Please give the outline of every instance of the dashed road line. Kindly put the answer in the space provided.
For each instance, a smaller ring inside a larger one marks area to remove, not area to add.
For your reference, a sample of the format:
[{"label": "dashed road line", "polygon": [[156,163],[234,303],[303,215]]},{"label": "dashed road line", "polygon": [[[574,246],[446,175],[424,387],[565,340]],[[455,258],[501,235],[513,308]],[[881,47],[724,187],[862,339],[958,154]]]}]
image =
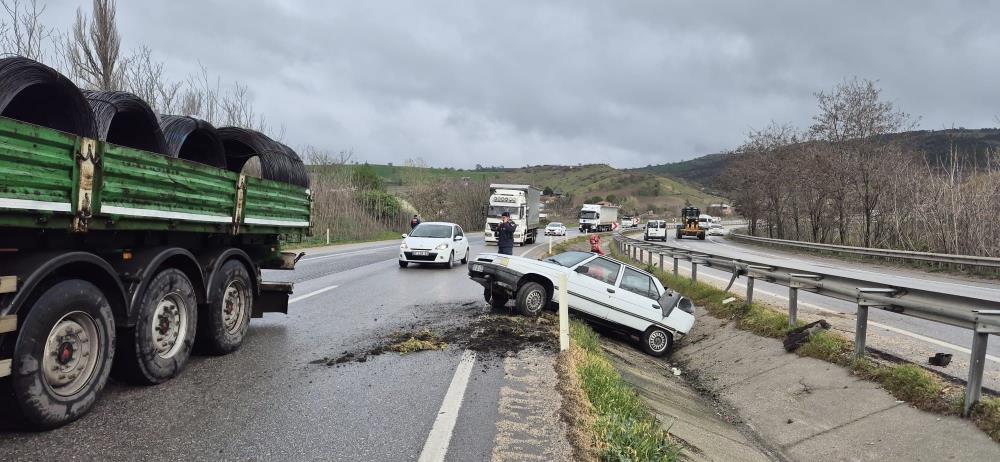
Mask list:
[{"label": "dashed road line", "polygon": [[457,367],[434,423],[419,457],[419,462],[444,462],[450,442],[476,357],[475,352],[466,349]]},{"label": "dashed road line", "polygon": [[337,288],[339,285],[328,286],[328,287],[311,292],[302,295],[297,297],[291,298],[288,302],[289,304],[297,302],[314,296]]}]

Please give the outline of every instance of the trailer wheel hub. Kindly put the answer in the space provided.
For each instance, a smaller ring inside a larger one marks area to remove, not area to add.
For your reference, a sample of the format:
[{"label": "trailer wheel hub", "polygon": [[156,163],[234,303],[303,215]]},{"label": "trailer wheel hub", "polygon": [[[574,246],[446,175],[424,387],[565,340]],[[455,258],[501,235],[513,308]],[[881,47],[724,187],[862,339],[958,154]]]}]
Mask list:
[{"label": "trailer wheel hub", "polygon": [[177,293],[171,293],[163,297],[157,305],[151,321],[153,344],[155,352],[162,358],[169,358],[176,354],[182,347],[186,338],[188,319],[183,299]]},{"label": "trailer wheel hub", "polygon": [[222,305],[222,317],[224,326],[227,332],[231,334],[236,333],[240,330],[247,312],[248,312],[246,292],[244,284],[238,280],[232,280],[226,288]]},{"label": "trailer wheel hub", "polygon": [[47,338],[42,363],[43,378],[47,386],[56,394],[62,396],[71,396],[83,388],[90,380],[97,366],[100,354],[99,347],[97,322],[88,314],[81,311],[73,311],[65,315],[54,324]]}]

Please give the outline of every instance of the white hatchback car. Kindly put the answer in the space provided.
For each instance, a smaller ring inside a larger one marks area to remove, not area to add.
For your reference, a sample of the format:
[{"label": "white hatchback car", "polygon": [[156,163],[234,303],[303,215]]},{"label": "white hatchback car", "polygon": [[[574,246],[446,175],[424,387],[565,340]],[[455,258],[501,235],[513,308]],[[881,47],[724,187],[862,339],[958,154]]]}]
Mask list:
[{"label": "white hatchback car", "polygon": [[566,275],[569,308],[587,320],[640,338],[643,351],[654,356],[662,356],[670,351],[673,344],[689,332],[694,321],[692,301],[664,287],[657,278],[635,267],[610,258],[587,252],[571,251],[559,254],[542,261],[527,258],[495,254],[481,254],[469,266],[469,276],[484,287],[484,297],[495,308],[503,307],[512,297],[516,299],[515,307],[522,315],[537,316],[550,302],[558,301],[557,285],[561,275]]},{"label": "white hatchback car", "polygon": [[547,225],[544,232],[545,235],[565,236],[567,231],[566,227],[562,223],[558,222],[552,222]]},{"label": "white hatchback car", "polygon": [[399,253],[399,266],[404,269],[411,263],[421,263],[442,264],[450,268],[456,266],[456,260],[463,264],[468,262],[469,254],[469,244],[461,227],[455,223],[437,222],[426,222],[418,225],[408,234],[404,234]]},{"label": "white hatchback car", "polygon": [[724,227],[720,224],[716,223],[712,223],[707,231],[707,235],[712,236],[725,236],[725,231]]}]

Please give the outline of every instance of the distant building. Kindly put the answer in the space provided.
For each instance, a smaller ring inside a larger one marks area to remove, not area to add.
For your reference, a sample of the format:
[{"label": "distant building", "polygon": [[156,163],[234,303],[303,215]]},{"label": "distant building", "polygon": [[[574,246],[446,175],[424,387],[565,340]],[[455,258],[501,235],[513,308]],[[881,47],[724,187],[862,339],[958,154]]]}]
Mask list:
[{"label": "distant building", "polygon": [[731,216],[733,212],[732,207],[728,204],[717,204],[719,203],[709,205],[706,212],[710,215],[717,216]]}]

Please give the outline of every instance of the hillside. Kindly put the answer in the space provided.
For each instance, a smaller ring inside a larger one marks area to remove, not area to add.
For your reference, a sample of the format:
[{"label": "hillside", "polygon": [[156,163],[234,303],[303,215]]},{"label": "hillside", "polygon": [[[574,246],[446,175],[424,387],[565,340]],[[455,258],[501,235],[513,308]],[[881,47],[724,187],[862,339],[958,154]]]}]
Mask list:
[{"label": "hillside", "polygon": [[[548,188],[571,197],[569,201],[574,207],[598,196],[605,200],[612,194],[618,203],[627,197],[634,198],[639,210],[648,211],[674,213],[688,202],[700,206],[726,200],[704,192],[694,185],[660,174],[631,170],[621,170],[602,164],[575,166],[535,166],[512,169],[479,171],[436,168],[421,168],[372,164],[371,168],[381,179],[387,190],[403,197],[411,187],[439,181],[469,179],[473,181],[530,184],[541,189]],[[311,166],[310,170],[314,172],[340,168],[335,166],[321,167]]]},{"label": "hillside", "polygon": [[[960,129],[911,131],[888,135],[887,140],[898,142],[914,151],[924,153],[930,162],[936,163],[946,158],[953,142],[959,154],[982,163],[989,151],[1000,149],[1000,129]],[[717,153],[679,162],[658,165],[635,169],[629,171],[655,174],[683,180],[700,186],[711,192],[719,193],[718,177],[727,166],[727,158],[725,153]]]}]

